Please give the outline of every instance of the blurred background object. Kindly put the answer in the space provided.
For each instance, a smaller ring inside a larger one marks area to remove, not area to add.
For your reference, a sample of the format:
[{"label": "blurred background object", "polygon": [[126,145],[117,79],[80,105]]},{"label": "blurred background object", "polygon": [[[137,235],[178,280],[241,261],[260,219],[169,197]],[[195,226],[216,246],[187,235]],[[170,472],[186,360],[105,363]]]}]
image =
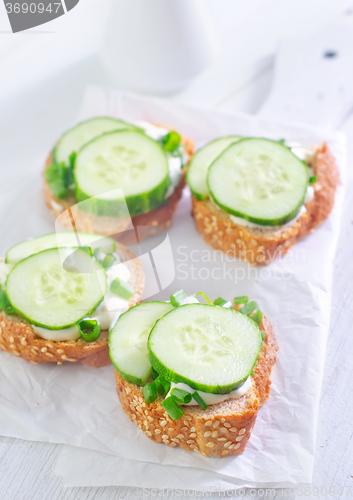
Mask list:
[{"label": "blurred background object", "polygon": [[118,88],[151,93],[167,93],[179,90],[187,85],[197,76],[210,65],[216,53],[216,35],[209,15],[201,0],[179,0],[175,2],[163,0],[115,0],[110,9],[107,25],[104,31],[103,42],[100,53],[103,65],[113,77]]}]

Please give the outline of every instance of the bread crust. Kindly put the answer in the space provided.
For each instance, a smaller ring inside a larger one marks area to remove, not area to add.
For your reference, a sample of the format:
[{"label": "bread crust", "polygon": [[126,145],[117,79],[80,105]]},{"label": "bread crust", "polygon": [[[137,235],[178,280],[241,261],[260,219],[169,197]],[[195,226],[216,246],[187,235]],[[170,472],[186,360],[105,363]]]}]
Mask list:
[{"label": "bread crust", "polygon": [[313,185],[315,192],[313,200],[305,205],[306,212],[292,224],[277,228],[266,229],[245,227],[232,222],[228,214],[217,207],[208,199],[201,201],[192,196],[192,211],[197,229],[207,243],[213,248],[246,261],[254,265],[265,265],[271,262],[276,258],[286,253],[298,240],[311,232],[327,218],[333,208],[336,189],[339,182],[338,171],[335,160],[326,143],[316,150],[313,166],[314,174],[317,178],[317,182]]},{"label": "bread crust", "polygon": [[[130,217],[124,218],[98,216],[78,209],[76,197],[72,194],[67,198],[60,200],[56,198],[50,188],[45,176],[45,171],[52,163],[52,151],[47,159],[43,174],[44,196],[46,204],[55,217],[60,217],[60,224],[66,228],[71,230],[74,222],[76,231],[82,232],[95,233],[110,236],[123,243],[128,244],[136,243],[136,237],[133,231],[126,231],[130,223]],[[184,166],[181,179],[173,194],[168,199],[166,203],[149,212],[136,216],[131,217],[131,221],[134,227],[139,228],[137,237],[138,241],[142,241],[151,235],[157,234],[162,229],[167,229],[171,226],[174,213],[181,197],[185,184],[186,167]],[[193,140],[183,138],[182,142],[189,161],[194,151]]]},{"label": "bread crust", "polygon": [[[28,361],[33,364],[44,363],[54,363],[61,364],[65,362],[76,362],[80,360],[84,364],[97,368],[111,363],[109,356],[108,341],[108,331],[104,329],[97,341],[88,343],[81,339],[69,341],[58,341],[46,340],[37,335],[33,330],[29,322],[17,314],[9,316],[0,310],[0,349],[6,352],[11,353]],[[129,301],[129,307],[132,307],[142,300],[142,296],[144,285],[144,276],[141,264],[139,260],[134,253],[122,245],[117,242],[116,250],[121,259],[129,269],[131,274],[129,282],[133,287],[135,291],[134,295]]]},{"label": "bread crust", "polygon": [[163,443],[173,447],[178,446],[189,451],[199,452],[204,456],[221,458],[230,455],[238,455],[243,452],[250,437],[257,415],[259,407],[266,401],[269,396],[271,381],[270,377],[272,368],[276,361],[278,346],[272,325],[267,318],[263,317],[260,328],[265,334],[262,349],[255,368],[251,389],[239,399],[230,399],[216,405],[211,405],[204,411],[198,406],[183,406],[184,414],[181,418],[174,422],[165,411],[161,404],[164,398],[159,396],[155,403],[145,404],[142,387],[126,382],[115,369],[116,384],[118,395],[124,411],[131,420],[152,440],[157,443]]}]

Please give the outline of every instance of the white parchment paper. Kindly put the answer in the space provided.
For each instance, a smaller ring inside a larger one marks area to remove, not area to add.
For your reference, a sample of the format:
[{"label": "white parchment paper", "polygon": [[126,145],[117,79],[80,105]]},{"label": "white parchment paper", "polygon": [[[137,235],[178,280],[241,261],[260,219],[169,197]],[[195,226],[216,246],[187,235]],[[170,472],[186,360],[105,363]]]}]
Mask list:
[{"label": "white parchment paper", "polygon": [[[124,484],[135,486],[182,487],[186,476],[190,488],[201,488],[203,484],[214,484],[283,485],[310,481],[312,475],[318,406],[324,365],[326,340],[329,332],[332,269],[339,230],[343,191],[342,184],[338,190],[334,211],[318,230],[301,241],[283,258],[264,268],[251,268],[248,264],[231,259],[207,246],[195,229],[190,212],[190,195],[186,189],[178,208],[173,227],[167,232],[174,258],[174,281],[153,297],[166,300],[171,292],[183,287],[189,294],[202,290],[212,298],[220,296],[227,298],[245,294],[259,302],[263,311],[273,321],[280,348],[278,360],[273,372],[271,396],[259,412],[252,436],[244,453],[234,458],[214,459],[153,443],[123,413],[116,392],[112,366],[96,370],[78,365],[33,365],[0,351],[0,434],[26,439],[65,443],[85,450],[67,448],[57,468],[69,484],[92,485]],[[272,122],[247,115],[228,115],[209,110],[194,109],[166,100],[150,99],[90,86],[86,92],[79,119],[100,115],[112,115],[129,121],[143,120],[170,125],[188,137],[194,138],[197,147],[218,136],[231,134],[262,136],[299,142],[305,145],[315,145],[327,141],[337,161],[342,180],[344,176],[346,147],[344,136],[311,127]],[[35,175],[8,193],[6,199],[0,201],[0,249],[2,256],[9,246],[28,237],[54,231],[54,219],[45,208],[41,193],[40,168]],[[162,256],[155,265],[161,283],[164,273],[170,273],[170,263]],[[82,463],[73,473],[73,466],[80,458]],[[148,241],[153,255],[154,239]],[[138,472],[133,475],[131,463]],[[99,453],[87,454],[88,449]]]}]

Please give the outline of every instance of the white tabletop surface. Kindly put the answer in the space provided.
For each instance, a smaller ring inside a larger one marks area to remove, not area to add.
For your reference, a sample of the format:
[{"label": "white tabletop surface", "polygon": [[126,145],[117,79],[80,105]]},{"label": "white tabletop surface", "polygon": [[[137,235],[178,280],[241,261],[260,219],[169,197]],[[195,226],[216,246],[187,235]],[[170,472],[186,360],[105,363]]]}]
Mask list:
[{"label": "white tabletop surface", "polygon": [[[25,166],[29,159],[42,161],[42,155],[74,118],[77,113],[84,87],[88,84],[114,85],[100,65],[97,50],[110,0],[83,0],[71,13],[27,33],[11,34],[3,4],[0,5],[0,116],[1,172],[0,197],[8,192],[18,176],[25,175]],[[350,2],[341,0],[260,0],[248,0],[244,3],[233,0],[207,0],[220,42],[220,55],[211,68],[193,82],[187,90],[171,98],[196,105],[206,105],[229,112],[240,111],[256,114],[269,94],[273,77],[273,64],[276,47],[283,38],[310,36],[341,15],[351,16]],[[352,428],[353,402],[352,389],[353,369],[352,365],[353,339],[351,324],[353,317],[352,286],[353,266],[352,254],[353,238],[353,204],[350,193],[353,182],[350,164],[353,158],[353,118],[348,108],[340,127],[348,136],[349,152],[349,177],[340,238],[335,262],[331,324],[320,407],[313,486],[327,487],[327,495],[334,499],[353,497],[353,447]],[[117,487],[95,488],[64,488],[62,479],[54,475],[53,470],[62,445],[28,442],[11,438],[0,438],[0,498],[5,500],[58,499],[137,499],[147,497],[146,493],[137,488]],[[313,489],[294,492],[286,498],[325,498],[325,489],[319,495]],[[248,492],[244,498],[254,498],[254,492]],[[278,491],[276,498],[283,498]]]}]

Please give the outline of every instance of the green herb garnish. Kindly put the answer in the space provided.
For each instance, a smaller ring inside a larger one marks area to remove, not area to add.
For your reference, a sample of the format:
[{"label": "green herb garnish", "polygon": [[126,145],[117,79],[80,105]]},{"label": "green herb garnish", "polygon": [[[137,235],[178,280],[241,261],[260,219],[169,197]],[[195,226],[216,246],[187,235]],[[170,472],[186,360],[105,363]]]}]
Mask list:
[{"label": "green herb garnish", "polygon": [[233,304],[229,301],[227,301],[224,299],[220,297],[219,297],[212,303],[215,305],[217,305],[226,308],[231,309],[233,308]]},{"label": "green herb garnish", "polygon": [[233,303],[236,305],[238,305],[247,304],[249,299],[248,298],[247,296],[239,296],[241,297],[236,297],[233,299]]},{"label": "green herb garnish", "polygon": [[157,398],[157,393],[155,385],[152,381],[151,383],[147,383],[143,388],[143,392],[146,403],[149,403],[147,404],[154,402]]},{"label": "green herb garnish", "polygon": [[112,267],[112,266],[117,259],[111,254],[107,254],[104,258],[102,262],[101,263],[103,267],[107,269],[108,268]]},{"label": "green herb garnish", "polygon": [[313,184],[317,182],[317,178],[316,176],[312,176],[311,178],[310,176],[309,183],[312,184]]},{"label": "green herb garnish", "polygon": [[181,137],[177,132],[173,131],[169,132],[169,133],[162,137],[162,144],[165,150],[169,152],[174,152],[178,147],[181,141]]},{"label": "green herb garnish", "polygon": [[170,396],[162,401],[162,405],[165,410],[172,419],[173,421],[177,420],[185,414],[173,397]]},{"label": "green herb garnish", "polygon": [[154,379],[155,386],[158,393],[158,394],[163,395],[167,394],[170,388],[170,382],[160,375]]},{"label": "green herb garnish", "polygon": [[199,406],[204,410],[208,409],[207,408],[207,405],[203,399],[202,398],[196,390],[193,394],[192,392],[192,397]]},{"label": "green herb garnish", "polygon": [[208,298],[204,292],[198,292],[194,294],[195,297],[200,295],[204,297],[204,298],[207,303],[207,304],[211,305],[213,304],[212,301]]},{"label": "green herb garnish", "polygon": [[96,341],[99,337],[101,333],[101,330],[99,325],[97,321],[92,319],[87,319],[80,321],[77,325],[82,339],[89,343],[92,342]]},{"label": "green herb garnish", "polygon": [[182,404],[187,404],[191,402],[192,397],[191,393],[181,389],[175,388],[174,387],[171,391],[170,396],[173,398],[178,402]]},{"label": "green herb garnish", "polygon": [[173,307],[178,307],[182,301],[188,297],[188,295],[181,289],[180,289],[170,296],[170,300]]},{"label": "green herb garnish", "polygon": [[111,284],[110,289],[111,292],[127,300],[131,298],[134,294],[135,292],[133,287],[128,283],[118,278],[115,278]]}]

